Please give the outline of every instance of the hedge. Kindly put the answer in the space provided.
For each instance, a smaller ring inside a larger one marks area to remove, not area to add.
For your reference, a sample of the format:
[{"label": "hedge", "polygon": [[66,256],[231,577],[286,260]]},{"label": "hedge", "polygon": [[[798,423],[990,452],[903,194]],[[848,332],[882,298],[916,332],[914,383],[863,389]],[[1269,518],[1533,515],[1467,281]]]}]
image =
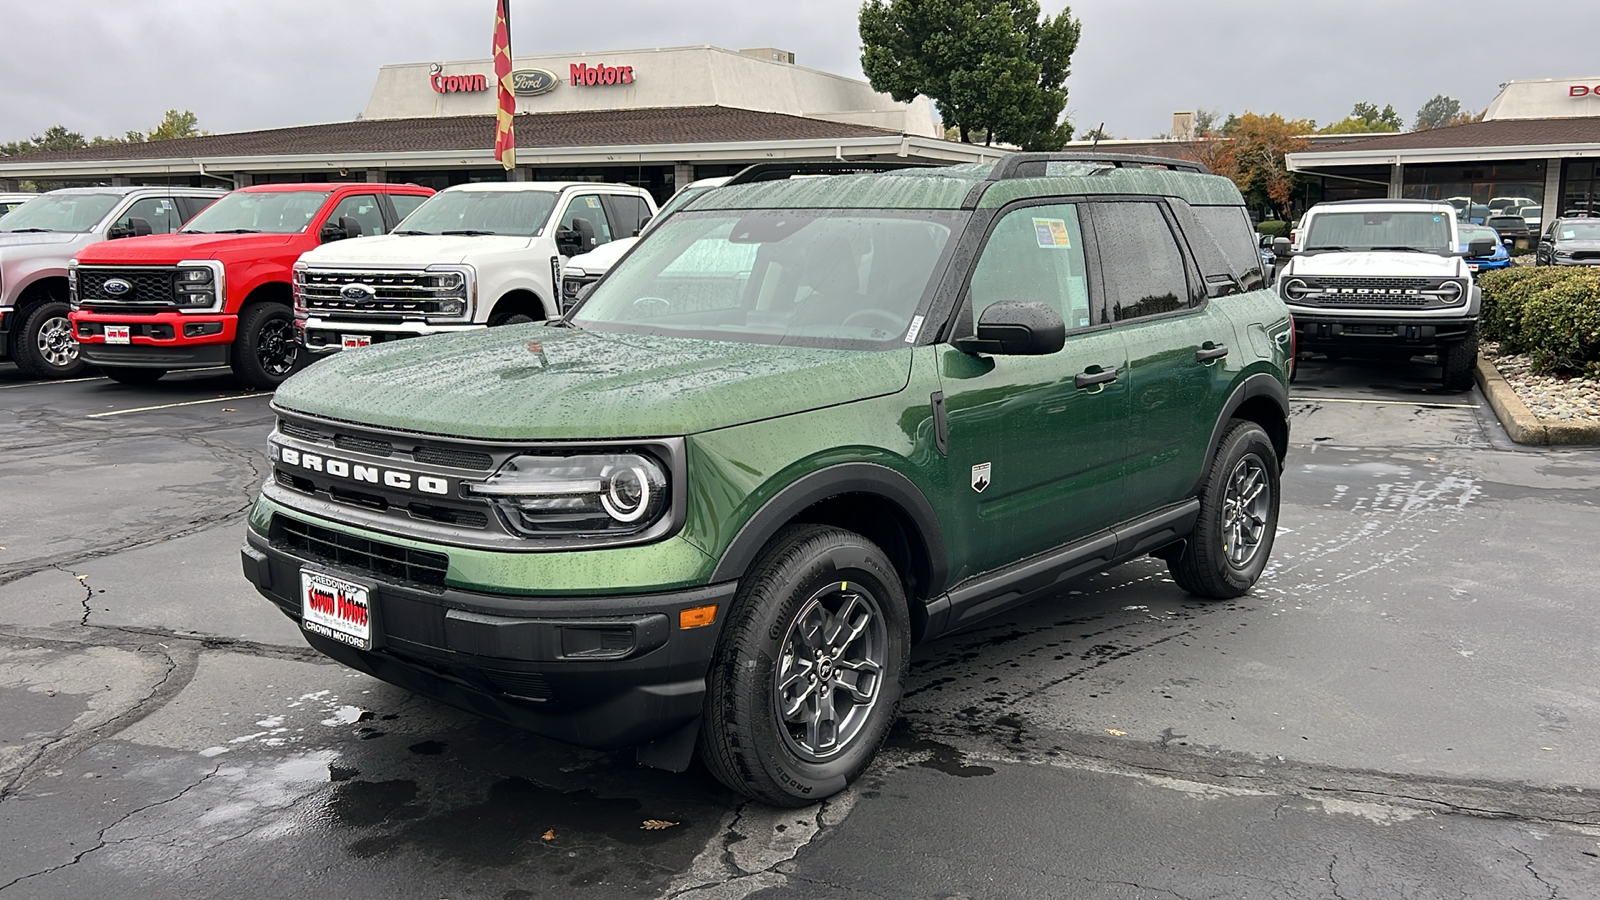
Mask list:
[{"label": "hedge", "polygon": [[1574,267],[1514,267],[1480,275],[1477,281],[1484,295],[1479,329],[1484,338],[1500,342],[1505,352],[1529,355],[1534,373],[1566,375],[1600,375],[1600,268]]},{"label": "hedge", "polygon": [[1274,237],[1287,237],[1290,229],[1289,223],[1279,220],[1266,220],[1256,224],[1256,232],[1260,234],[1270,235]]}]

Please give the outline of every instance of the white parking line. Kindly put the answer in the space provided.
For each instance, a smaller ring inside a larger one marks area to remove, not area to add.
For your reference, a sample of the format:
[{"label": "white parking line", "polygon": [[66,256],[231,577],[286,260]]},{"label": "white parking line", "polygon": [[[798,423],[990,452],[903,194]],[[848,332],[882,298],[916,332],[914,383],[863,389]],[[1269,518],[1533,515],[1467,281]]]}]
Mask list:
[{"label": "white parking line", "polygon": [[256,393],[174,403],[144,407],[108,411],[87,415],[86,418],[95,419],[142,412],[154,411],[172,408],[237,400],[260,398],[274,396],[270,393]]},{"label": "white parking line", "polygon": [[1391,405],[1418,406],[1434,408],[1458,408],[1473,409],[1478,408],[1477,404],[1446,403],[1440,402],[1366,399],[1322,397],[1290,397],[1291,402],[1317,403],[1325,402],[1367,404],[1378,405]]}]

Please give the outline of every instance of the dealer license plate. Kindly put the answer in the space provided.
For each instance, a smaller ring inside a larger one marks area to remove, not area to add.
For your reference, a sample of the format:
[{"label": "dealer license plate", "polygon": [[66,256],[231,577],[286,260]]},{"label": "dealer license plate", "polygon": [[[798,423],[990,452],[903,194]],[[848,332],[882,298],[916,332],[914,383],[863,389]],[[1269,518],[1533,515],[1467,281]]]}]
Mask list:
[{"label": "dealer license plate", "polygon": [[346,334],[342,334],[342,348],[349,349],[370,346],[372,340],[370,335]]},{"label": "dealer license plate", "polygon": [[1475,272],[1479,270],[1479,264],[1475,263],[1468,263],[1469,270]]},{"label": "dealer license plate", "polygon": [[131,343],[130,332],[130,326],[124,325],[107,325],[105,328],[105,340],[107,344],[122,344],[126,345]]},{"label": "dealer license plate", "polygon": [[370,593],[369,587],[309,569],[301,570],[302,628],[308,632],[338,641],[363,650],[372,648]]}]

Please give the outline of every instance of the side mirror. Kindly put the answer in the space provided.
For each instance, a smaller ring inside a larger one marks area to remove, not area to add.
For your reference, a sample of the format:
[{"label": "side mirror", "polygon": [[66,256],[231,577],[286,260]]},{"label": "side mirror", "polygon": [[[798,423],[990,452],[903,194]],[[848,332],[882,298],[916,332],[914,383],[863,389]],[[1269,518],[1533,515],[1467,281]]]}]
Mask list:
[{"label": "side mirror", "polygon": [[1045,355],[1057,352],[1064,346],[1065,326],[1059,312],[1045,303],[1010,301],[994,303],[985,309],[978,323],[975,336],[956,339],[957,348],[969,354],[985,353],[997,355]]},{"label": "side mirror", "polygon": [[649,216],[647,215],[640,221],[638,226],[633,233],[633,237],[637,237],[643,234],[653,220],[654,216]]},{"label": "side mirror", "polygon": [[580,236],[575,230],[566,228],[558,228],[555,235],[558,251],[561,255],[569,258],[582,253]]},{"label": "side mirror", "polygon": [[138,217],[130,217],[125,225],[116,225],[107,230],[107,239],[119,239],[128,237],[145,236],[152,234],[153,230],[148,220]]},{"label": "side mirror", "polygon": [[1273,240],[1272,244],[1272,248],[1274,255],[1280,258],[1291,256],[1291,241],[1285,237],[1278,237]]},{"label": "side mirror", "polygon": [[344,239],[348,236],[338,224],[334,223],[327,223],[321,229],[319,233],[319,240],[324,243],[332,242]]},{"label": "side mirror", "polygon": [[1478,238],[1470,241],[1468,245],[1467,256],[1472,257],[1483,257],[1493,255],[1497,246],[1492,238]]}]

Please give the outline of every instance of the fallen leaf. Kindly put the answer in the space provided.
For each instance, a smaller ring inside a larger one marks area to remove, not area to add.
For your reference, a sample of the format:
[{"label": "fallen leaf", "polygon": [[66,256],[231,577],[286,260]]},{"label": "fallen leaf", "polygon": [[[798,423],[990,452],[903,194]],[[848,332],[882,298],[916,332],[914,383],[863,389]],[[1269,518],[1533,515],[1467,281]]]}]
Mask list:
[{"label": "fallen leaf", "polygon": [[547,841],[551,841],[555,839],[555,833],[553,829],[548,829],[542,836],[542,840]]},{"label": "fallen leaf", "polygon": [[237,410],[234,408],[224,408],[220,411],[227,412],[232,412]]},{"label": "fallen leaf", "polygon": [[86,580],[88,576],[87,574],[80,574],[75,577],[79,580]]},{"label": "fallen leaf", "polygon": [[644,821],[641,826],[641,830],[662,830],[673,827],[680,823],[662,820],[649,819]]},{"label": "fallen leaf", "polygon": [[1120,730],[1107,728],[1109,729],[1105,729],[1108,734],[1115,736],[1126,736],[1127,732]]}]

